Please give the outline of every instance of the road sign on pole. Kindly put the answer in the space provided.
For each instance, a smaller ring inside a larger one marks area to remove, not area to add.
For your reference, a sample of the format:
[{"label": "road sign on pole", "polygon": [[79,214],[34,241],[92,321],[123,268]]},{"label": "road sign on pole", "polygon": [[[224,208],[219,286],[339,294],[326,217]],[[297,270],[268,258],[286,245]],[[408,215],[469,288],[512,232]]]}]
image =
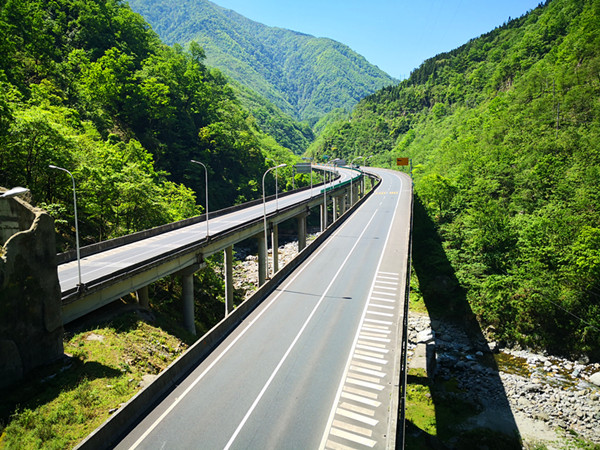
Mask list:
[{"label": "road sign on pole", "polygon": [[311,171],[311,163],[298,163],[295,165],[297,173],[310,173]]},{"label": "road sign on pole", "polygon": [[400,166],[408,166],[409,164],[409,158],[397,158],[397,165]]}]

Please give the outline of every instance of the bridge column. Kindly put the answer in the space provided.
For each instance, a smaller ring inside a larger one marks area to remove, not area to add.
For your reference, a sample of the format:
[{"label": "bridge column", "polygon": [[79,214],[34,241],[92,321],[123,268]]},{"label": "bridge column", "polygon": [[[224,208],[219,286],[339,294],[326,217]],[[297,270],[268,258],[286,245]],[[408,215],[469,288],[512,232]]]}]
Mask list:
[{"label": "bridge column", "polygon": [[273,224],[271,232],[272,251],[273,265],[273,275],[279,271],[278,250],[278,224]]},{"label": "bridge column", "polygon": [[323,203],[320,206],[320,218],[321,232],[325,231],[326,226],[325,223],[325,218],[326,210]]},{"label": "bridge column", "polygon": [[194,296],[193,273],[182,275],[182,285],[183,307],[183,311],[184,323],[185,329],[195,335],[196,333],[194,318]]},{"label": "bridge column", "polygon": [[140,306],[144,308],[149,308],[149,299],[148,286],[145,286],[136,291],[136,295],[137,301]]},{"label": "bridge column", "polygon": [[307,226],[307,215],[308,214],[304,213],[296,217],[298,228],[298,252],[302,251],[306,246],[306,238],[307,232],[306,234]]},{"label": "bridge column", "polygon": [[340,201],[339,197],[335,196],[333,198],[333,216],[332,220],[334,223],[337,219],[338,217],[339,199]]},{"label": "bridge column", "polygon": [[258,264],[259,286],[261,286],[265,283],[266,279],[266,271],[267,255],[265,249],[265,240],[263,232],[256,235],[258,243]]},{"label": "bridge column", "polygon": [[225,277],[225,317],[233,310],[233,246],[228,246],[224,251]]}]

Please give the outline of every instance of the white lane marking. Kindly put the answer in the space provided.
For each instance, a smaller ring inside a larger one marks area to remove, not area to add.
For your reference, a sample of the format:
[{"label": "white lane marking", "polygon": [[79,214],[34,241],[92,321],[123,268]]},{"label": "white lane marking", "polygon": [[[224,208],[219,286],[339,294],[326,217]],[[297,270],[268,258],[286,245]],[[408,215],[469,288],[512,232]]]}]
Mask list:
[{"label": "white lane marking", "polygon": [[332,428],[331,434],[335,436],[372,448],[375,446],[376,442],[374,440],[361,436],[336,428]]},{"label": "white lane marking", "polygon": [[382,371],[384,367],[368,363],[361,361],[357,361],[353,360],[351,365],[358,366],[370,369],[377,371]]},{"label": "white lane marking", "polygon": [[344,422],[340,420],[334,420],[333,426],[340,429],[344,429],[348,431],[364,435],[368,437],[372,437],[372,430],[362,427]]},{"label": "white lane marking", "polygon": [[[341,397],[350,400],[368,405],[376,408],[380,406],[381,402],[374,400],[358,395],[347,392],[342,392]],[[335,425],[335,420],[334,423]]]},{"label": "white lane marking", "polygon": [[371,300],[380,301],[391,303],[396,303],[396,300],[394,299],[387,299],[376,297],[371,297]]},{"label": "white lane marking", "polygon": [[383,378],[387,375],[385,373],[373,370],[363,368],[355,366],[351,366],[350,369],[352,371],[363,373],[381,378]]},{"label": "white lane marking", "polygon": [[371,342],[361,341],[360,338],[357,342],[357,344],[364,345],[372,346],[374,347],[378,347],[382,349],[386,349],[387,347],[387,345]]},{"label": "white lane marking", "polygon": [[393,314],[387,313],[378,312],[372,311],[367,311],[368,314],[376,315],[381,316],[389,317],[393,317]]},{"label": "white lane marking", "polygon": [[388,335],[392,332],[383,328],[376,328],[372,326],[371,327],[363,326],[362,329],[364,331],[374,332],[386,335]]},{"label": "white lane marking", "polygon": [[377,291],[373,291],[372,294],[375,295],[381,295],[395,297],[396,295],[396,293],[385,292]]},{"label": "white lane marking", "polygon": [[[229,351],[263,315],[274,303],[318,256],[328,247],[325,245],[316,250],[304,266],[300,268],[297,272],[272,299],[257,315],[232,341],[194,381],[190,385],[155,421],[129,449],[132,450],[138,447],[158,425],[189,393],[206,375]],[[345,223],[332,236],[337,236],[345,228]],[[350,251],[347,258],[351,255],[352,251]],[[358,243],[358,239],[355,246],[355,248]]]},{"label": "white lane marking", "polygon": [[376,272],[379,274],[391,275],[394,276],[398,277],[401,275],[398,273],[387,272],[381,271]]},{"label": "white lane marking", "polygon": [[382,355],[374,352],[358,349],[356,350],[356,354],[357,354],[374,357],[376,358],[384,356]]},{"label": "white lane marking", "polygon": [[380,358],[371,357],[363,355],[354,355],[354,358],[375,363],[380,364],[386,365],[388,362],[387,360]]},{"label": "white lane marking", "polygon": [[370,417],[350,411],[338,407],[336,411],[339,415],[359,421],[367,424],[373,426],[375,426],[379,421]]},{"label": "white lane marking", "polygon": [[365,322],[382,324],[389,325],[393,325],[393,322],[389,321],[380,320],[374,319],[365,318]]},{"label": "white lane marking", "polygon": [[344,445],[334,441],[328,440],[326,444],[325,448],[329,450],[356,450],[355,448]]},{"label": "white lane marking", "polygon": [[342,408],[348,410],[353,411],[357,413],[372,417],[375,415],[375,411],[373,409],[367,408],[349,403],[347,402],[342,402],[340,406]]},{"label": "white lane marking", "polygon": [[361,349],[374,351],[379,353],[383,353],[384,354],[389,353],[389,350],[386,348],[379,348],[374,346],[368,345],[359,345],[361,344],[357,345],[357,349]]},{"label": "white lane marking", "polygon": [[363,375],[358,373],[349,372],[349,377],[360,380],[373,383],[380,384],[381,380],[379,377],[375,377]]},{"label": "white lane marking", "polygon": [[369,398],[376,400],[378,399],[378,394],[373,392],[367,391],[357,388],[350,386],[344,386],[343,389],[344,392],[347,392],[362,396],[362,397]]},{"label": "white lane marking", "polygon": [[352,384],[380,391],[384,389],[385,388],[381,385],[360,380],[348,377],[347,379],[346,377],[346,382]]},{"label": "white lane marking", "polygon": [[392,280],[398,281],[398,278],[394,276],[389,276],[377,275],[377,279]]},{"label": "white lane marking", "polygon": [[371,303],[370,306],[375,307],[392,310],[396,309],[395,308],[394,306],[387,305],[383,305],[375,303]]},{"label": "white lane marking", "polygon": [[380,281],[378,279],[377,284],[385,284],[397,286],[400,283],[396,282],[382,281]]},{"label": "white lane marking", "polygon": [[258,404],[280,369],[293,349],[315,314],[319,307],[323,302],[331,288],[346,265],[374,218],[374,216],[372,216],[357,239],[328,285],[317,303],[314,307],[284,355],[271,375],[255,400],[238,426],[223,450],[229,449],[252,413]]}]

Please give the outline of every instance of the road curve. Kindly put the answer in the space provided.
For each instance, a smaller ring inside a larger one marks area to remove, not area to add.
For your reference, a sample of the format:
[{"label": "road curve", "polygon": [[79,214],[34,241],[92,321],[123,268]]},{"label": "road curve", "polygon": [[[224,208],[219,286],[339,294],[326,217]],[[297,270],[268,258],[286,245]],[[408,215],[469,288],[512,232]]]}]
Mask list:
[{"label": "road curve", "polygon": [[[179,249],[191,246],[206,239],[206,221],[194,224],[112,249],[103,251],[81,258],[81,280],[84,285],[96,284],[97,280],[110,277],[119,272],[151,260]],[[263,203],[210,219],[209,232],[211,236],[217,233],[232,229],[246,222],[263,217]],[[267,214],[314,197],[319,197],[320,187],[312,190],[307,190],[284,196],[266,203],[266,210]],[[62,293],[75,289],[79,281],[78,262],[74,260],[58,265],[58,274]],[[348,169],[342,168],[338,169],[340,177],[330,184],[334,186],[345,182],[349,180],[353,172]],[[320,166],[313,166],[318,170],[322,170]]]},{"label": "road curve", "polygon": [[337,448],[341,445],[351,448],[386,448],[394,445],[399,352],[399,327],[402,311],[412,183],[404,173],[369,168],[383,178],[376,192],[303,264],[200,364],[116,446],[121,449],[198,448],[208,449],[275,448]]}]

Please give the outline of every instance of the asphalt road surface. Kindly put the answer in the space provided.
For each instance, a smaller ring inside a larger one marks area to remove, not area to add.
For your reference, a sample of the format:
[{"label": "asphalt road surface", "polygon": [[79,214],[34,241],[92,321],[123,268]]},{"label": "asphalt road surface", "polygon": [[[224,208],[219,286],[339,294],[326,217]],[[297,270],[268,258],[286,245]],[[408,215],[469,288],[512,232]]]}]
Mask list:
[{"label": "asphalt road surface", "polygon": [[372,169],[383,177],[380,187],[311,257],[294,272],[205,360],[169,395],[144,418],[120,443],[116,448],[163,449],[249,449],[385,448],[394,442],[400,343],[399,328],[403,306],[406,257],[408,247],[411,183],[407,176],[396,172]]}]

